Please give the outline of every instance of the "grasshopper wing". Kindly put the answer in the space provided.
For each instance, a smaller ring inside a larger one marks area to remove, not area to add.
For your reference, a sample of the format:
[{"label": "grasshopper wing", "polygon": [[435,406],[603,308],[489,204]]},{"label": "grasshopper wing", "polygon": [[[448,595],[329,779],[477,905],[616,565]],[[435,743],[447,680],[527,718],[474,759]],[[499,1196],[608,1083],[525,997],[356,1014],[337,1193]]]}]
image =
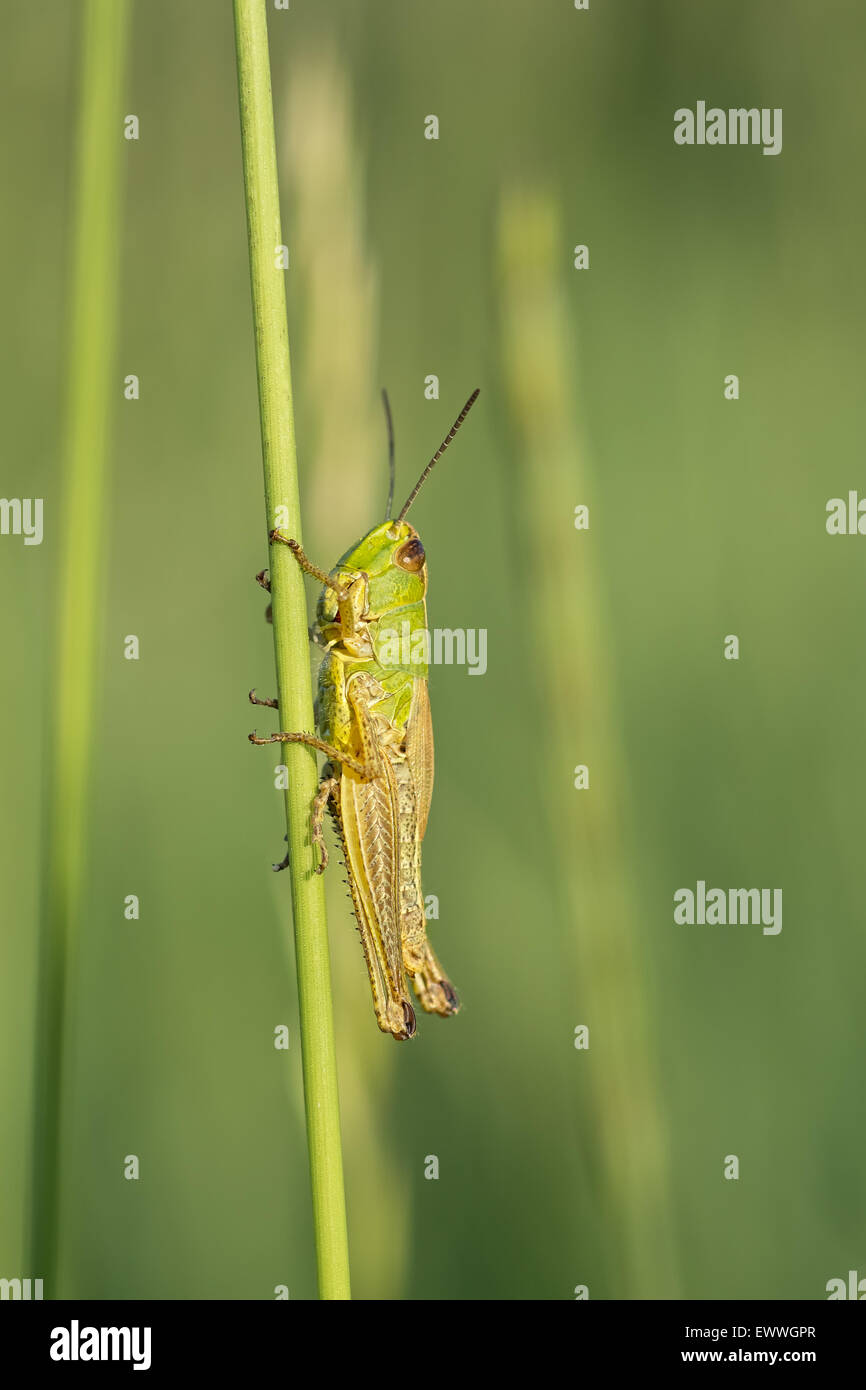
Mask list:
[{"label": "grasshopper wing", "polygon": [[415,788],[417,807],[419,839],[423,839],[429,814],[434,778],[434,747],[431,714],[427,680],[415,677],[406,736],[406,755]]},{"label": "grasshopper wing", "polygon": [[360,929],[380,1027],[398,1037],[411,1036],[415,1029],[414,1016],[407,995],[402,952],[401,926],[397,911],[398,829],[393,789],[386,768],[381,775],[366,781],[344,766],[340,789],[341,826],[351,889]]}]

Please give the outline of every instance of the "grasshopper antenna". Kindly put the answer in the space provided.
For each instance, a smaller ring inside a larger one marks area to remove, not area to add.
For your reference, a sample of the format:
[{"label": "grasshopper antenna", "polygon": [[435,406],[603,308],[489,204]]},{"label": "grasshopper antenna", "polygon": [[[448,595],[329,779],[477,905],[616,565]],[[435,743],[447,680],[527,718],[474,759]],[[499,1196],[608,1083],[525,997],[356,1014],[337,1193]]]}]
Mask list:
[{"label": "grasshopper antenna", "polygon": [[383,388],[381,393],[386,417],[388,441],[389,479],[389,490],[385,513],[385,517],[390,519],[394,501],[395,481],[396,472],[395,467],[395,445],[392,415],[387,390]]},{"label": "grasshopper antenna", "polygon": [[476,388],[471,395],[462,409],[449,432],[423,471],[409,496],[396,520],[396,524],[402,522],[424,483],[435,465],[454,437],[480,393],[480,388]]}]

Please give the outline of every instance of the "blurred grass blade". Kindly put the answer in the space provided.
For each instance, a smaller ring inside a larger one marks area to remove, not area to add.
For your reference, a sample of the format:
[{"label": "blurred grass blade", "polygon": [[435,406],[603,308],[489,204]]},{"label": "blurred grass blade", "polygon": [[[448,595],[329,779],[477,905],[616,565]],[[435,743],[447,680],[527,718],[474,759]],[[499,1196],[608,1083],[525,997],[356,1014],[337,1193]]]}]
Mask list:
[{"label": "blurred grass blade", "polygon": [[304,342],[301,402],[308,415],[313,444],[305,477],[305,514],[310,544],[326,552],[337,543],[336,554],[381,517],[387,488],[386,437],[377,366],[378,277],[367,253],[364,198],[365,162],[358,141],[348,74],[331,41],[319,35],[314,43],[308,42],[292,64],[286,104],[284,165],[292,191],[291,248],[304,268],[302,292]]},{"label": "blurred grass blade", "polygon": [[[242,144],[268,531],[276,525],[278,508],[285,508],[284,533],[302,541],[284,273],[276,264],[276,250],[282,243],[265,0],[235,0],[234,9]],[[285,745],[283,755],[288,774],[286,801],[307,1128],[320,1297],[327,1299],[349,1299],[350,1287],[337,1076],[324,886],[316,870],[310,835],[310,810],[318,782],[316,753],[301,745]],[[280,724],[284,730],[312,730],[314,725],[304,578],[287,546],[271,546],[270,571]]]},{"label": "blurred grass blade", "polygon": [[[552,198],[541,190],[513,189],[503,203],[498,227],[504,374],[520,463],[518,514],[524,518],[528,573],[532,576],[527,624],[533,635],[551,758],[544,792],[555,873],[564,879],[580,1021],[592,1024],[592,1049],[586,1054],[594,1095],[592,1120],[610,1228],[619,1233],[611,1276],[617,1297],[675,1297],[677,1288],[664,1120],[655,1072],[645,970],[642,966],[625,826],[623,757],[603,609],[594,559],[601,528],[578,532],[574,528],[574,505],[590,502],[593,489],[586,446],[572,418],[578,365],[559,268],[566,242]],[[591,790],[571,791],[570,769],[581,761],[591,766]]]},{"label": "blurred grass blade", "polygon": [[46,807],[47,855],[39,951],[28,1277],[43,1277],[46,1297],[57,1297],[60,1152],[64,1076],[64,1027],[86,864],[89,791],[101,603],[99,597],[104,554],[104,518],[111,401],[120,393],[114,374],[123,143],[121,98],[128,42],[129,8],[125,0],[87,0],[83,13],[75,192],[75,215],[64,457],[64,507],[48,513],[48,526],[61,544],[50,768]]}]

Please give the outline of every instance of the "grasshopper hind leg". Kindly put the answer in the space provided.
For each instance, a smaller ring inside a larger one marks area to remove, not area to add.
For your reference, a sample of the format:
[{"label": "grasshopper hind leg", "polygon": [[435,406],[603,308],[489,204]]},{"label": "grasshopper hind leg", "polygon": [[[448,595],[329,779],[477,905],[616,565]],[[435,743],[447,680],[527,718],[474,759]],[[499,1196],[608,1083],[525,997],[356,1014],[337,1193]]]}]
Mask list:
[{"label": "grasshopper hind leg", "polygon": [[425,943],[418,954],[407,955],[406,967],[411,976],[414,990],[424,1010],[447,1017],[457,1013],[460,1007],[460,1001],[455,989],[445,974],[429,944]]},{"label": "grasshopper hind leg", "polygon": [[420,904],[416,903],[404,922],[403,957],[404,968],[411,979],[415,993],[425,1011],[447,1017],[457,1013],[460,1007],[460,1000],[454,987],[449,980],[431,947],[426,932],[426,926]]},{"label": "grasshopper hind leg", "polygon": [[[411,979],[415,993],[424,1011],[446,1017],[456,1014],[460,1007],[460,1001],[456,991],[444,971],[430,944],[427,934],[419,877],[415,877],[414,882],[404,883],[402,922],[402,961],[406,973]],[[420,870],[416,858],[415,875]]]},{"label": "grasshopper hind leg", "polygon": [[[407,996],[405,980],[396,989],[390,981],[383,966],[373,929],[367,914],[363,898],[350,872],[347,873],[347,881],[355,913],[365,962],[370,983],[377,1025],[382,1032],[388,1033],[397,1041],[408,1040],[415,1035],[417,1026],[415,1012]],[[345,858],[347,850],[340,806],[340,788],[339,782],[329,798],[332,820]]]}]

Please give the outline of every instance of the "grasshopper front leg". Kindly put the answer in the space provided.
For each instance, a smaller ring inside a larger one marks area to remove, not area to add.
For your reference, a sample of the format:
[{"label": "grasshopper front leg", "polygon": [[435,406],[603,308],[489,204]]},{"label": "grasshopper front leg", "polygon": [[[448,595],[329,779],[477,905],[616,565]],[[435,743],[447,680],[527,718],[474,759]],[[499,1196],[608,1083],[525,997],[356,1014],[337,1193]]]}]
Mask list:
[{"label": "grasshopper front leg", "polygon": [[348,591],[334,583],[326,572],[311,562],[298,541],[282,535],[276,528],[269,533],[269,542],[274,543],[280,543],[289,547],[302,570],[325,586],[331,588],[337,596],[338,600],[343,601],[348,598]]},{"label": "grasshopper front leg", "polygon": [[[270,543],[280,543],[289,547],[302,571],[316,579],[334,594],[337,599],[341,637],[344,646],[356,642],[361,642],[366,649],[370,646],[365,630],[365,617],[369,577],[365,571],[360,571],[344,585],[310,561],[298,541],[284,536],[276,529],[269,533]],[[323,646],[311,629],[311,639]]]}]

